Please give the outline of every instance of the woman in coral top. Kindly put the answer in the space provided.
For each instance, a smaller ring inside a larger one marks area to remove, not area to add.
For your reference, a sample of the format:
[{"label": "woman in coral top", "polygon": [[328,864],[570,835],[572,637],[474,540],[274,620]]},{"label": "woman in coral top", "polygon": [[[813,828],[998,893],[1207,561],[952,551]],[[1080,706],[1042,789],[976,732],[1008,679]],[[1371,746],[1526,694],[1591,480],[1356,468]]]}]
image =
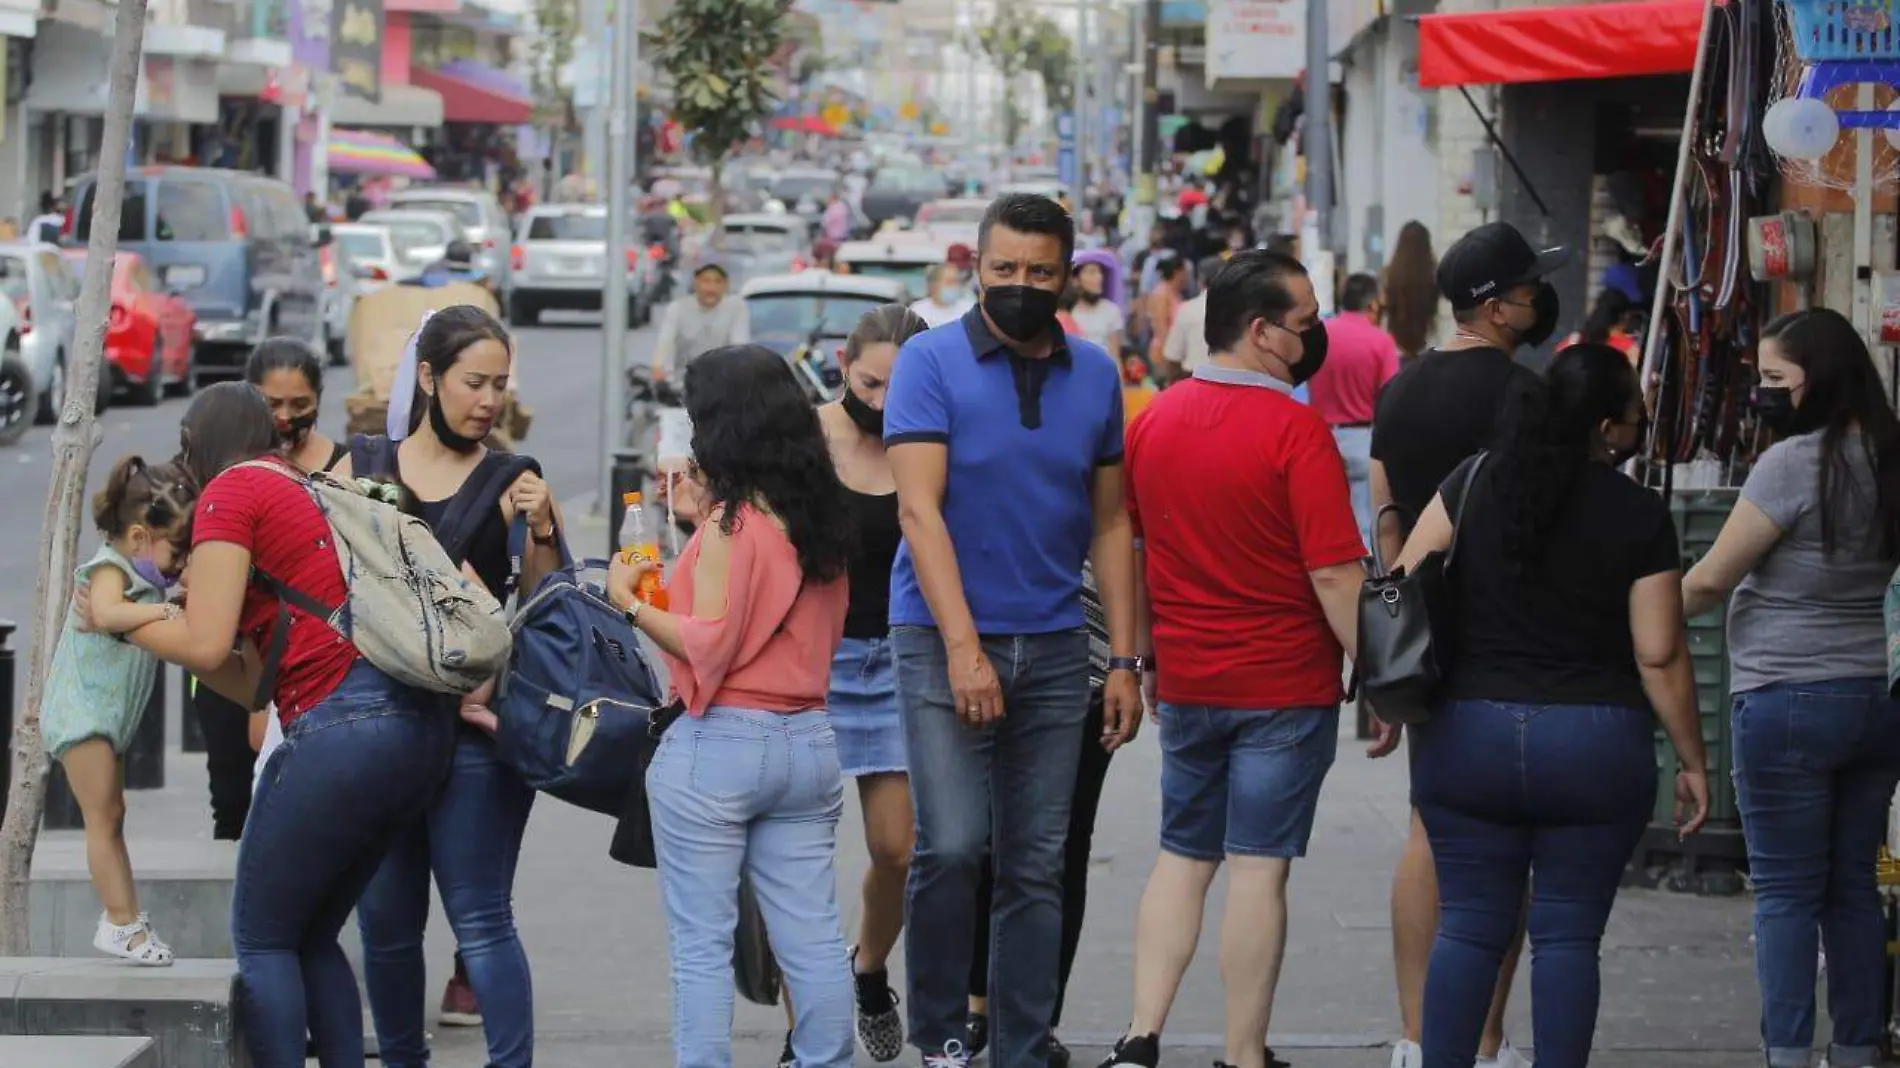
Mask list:
[{"label": "woman in coral top", "polygon": [[663,652],[686,713],[667,730],[646,777],[672,960],[675,1052],[680,1068],[729,1066],[734,984],[732,969],[740,872],[749,872],[797,1015],[791,1045],[804,1068],[849,1068],[853,1050],[853,982],[836,903],[834,851],[844,789],[836,742],[825,712],[831,667],[847,614],[847,562],[854,536],[851,511],[813,408],[782,357],[751,344],[712,350],[689,364],[684,389],[707,516],[679,558],[669,588],[670,612],[637,601],[638,580],[652,565],[616,559],[608,580],[611,599]]}]

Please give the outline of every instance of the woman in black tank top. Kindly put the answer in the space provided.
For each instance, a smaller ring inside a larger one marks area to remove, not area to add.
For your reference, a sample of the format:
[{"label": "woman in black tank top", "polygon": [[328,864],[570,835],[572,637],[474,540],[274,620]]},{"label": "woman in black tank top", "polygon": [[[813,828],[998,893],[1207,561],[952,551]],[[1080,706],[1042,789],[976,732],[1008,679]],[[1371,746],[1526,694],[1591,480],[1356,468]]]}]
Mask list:
[{"label": "woman in black tank top", "polygon": [[[857,1034],[867,1053],[881,1063],[901,1054],[905,1032],[885,963],[903,927],[905,885],[913,843],[913,815],[888,631],[889,584],[901,537],[895,483],[882,441],[883,398],[900,345],[926,327],[921,319],[902,305],[886,305],[864,315],[850,336],[840,359],[846,384],[839,400],[819,408],[820,421],[855,518],[859,541],[849,565],[849,601],[842,642],[833,660],[828,707],[842,771],[858,783],[871,865],[864,878],[860,924],[853,956]],[[781,1063],[790,1063],[789,1037]]]}]

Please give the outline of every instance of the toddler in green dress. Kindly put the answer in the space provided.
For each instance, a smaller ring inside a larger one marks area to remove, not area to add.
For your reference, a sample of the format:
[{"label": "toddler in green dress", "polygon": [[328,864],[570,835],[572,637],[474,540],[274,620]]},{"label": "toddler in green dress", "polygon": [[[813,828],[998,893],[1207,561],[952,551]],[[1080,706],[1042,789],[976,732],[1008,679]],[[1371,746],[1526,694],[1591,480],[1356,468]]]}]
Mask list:
[{"label": "toddler in green dress", "polygon": [[136,455],[118,461],[93,503],[93,518],[106,542],[74,575],[87,588],[91,629],[84,631],[69,613],[53,658],[42,707],[42,728],[48,753],[60,761],[82,813],[89,875],[104,908],[93,943],[101,952],[145,966],[167,966],[174,954],[154,933],[147,916],[140,911],[123,829],[125,810],[121,761],[138,725],[155,682],[157,659],[117,635],[149,618],[149,613],[125,612],[130,605],[161,603],[184,562],[195,491],[181,466],[170,463],[149,466]]}]

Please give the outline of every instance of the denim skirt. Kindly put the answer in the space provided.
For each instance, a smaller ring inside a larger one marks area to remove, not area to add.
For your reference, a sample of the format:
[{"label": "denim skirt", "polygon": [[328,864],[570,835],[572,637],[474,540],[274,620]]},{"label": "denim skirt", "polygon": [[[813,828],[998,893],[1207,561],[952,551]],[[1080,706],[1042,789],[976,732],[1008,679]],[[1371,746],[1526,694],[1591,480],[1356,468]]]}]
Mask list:
[{"label": "denim skirt", "polygon": [[828,709],[843,774],[848,777],[907,772],[903,733],[897,705],[893,654],[888,638],[842,638],[832,663]]}]

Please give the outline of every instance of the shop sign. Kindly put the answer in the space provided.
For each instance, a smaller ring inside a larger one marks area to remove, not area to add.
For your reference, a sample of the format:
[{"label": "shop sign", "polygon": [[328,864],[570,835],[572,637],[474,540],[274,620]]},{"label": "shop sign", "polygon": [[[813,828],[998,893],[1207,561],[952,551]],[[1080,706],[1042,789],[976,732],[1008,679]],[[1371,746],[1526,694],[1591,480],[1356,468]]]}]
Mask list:
[{"label": "shop sign", "polygon": [[1882,345],[1900,345],[1900,272],[1879,272],[1877,276],[1878,282],[1876,289],[1877,306],[1875,310],[1878,326],[1878,343]]},{"label": "shop sign", "polygon": [[1209,83],[1227,79],[1292,79],[1306,66],[1306,0],[1209,0],[1206,27],[1207,54],[1206,75]]},{"label": "shop sign", "polygon": [[331,56],[333,69],[346,91],[351,95],[374,102],[380,102],[380,81],[384,11],[382,0],[338,0],[333,10],[334,20],[331,36]]}]

